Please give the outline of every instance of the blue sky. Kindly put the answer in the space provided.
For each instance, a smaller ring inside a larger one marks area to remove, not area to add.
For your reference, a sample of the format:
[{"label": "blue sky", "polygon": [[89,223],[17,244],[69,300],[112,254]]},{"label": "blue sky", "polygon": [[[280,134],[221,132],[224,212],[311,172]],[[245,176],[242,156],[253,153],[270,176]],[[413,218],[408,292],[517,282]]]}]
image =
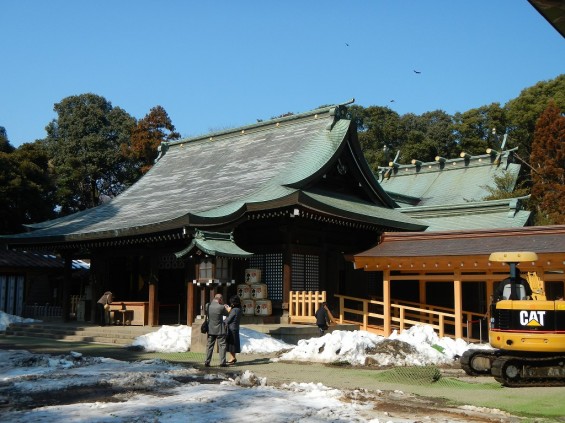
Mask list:
[{"label": "blue sky", "polygon": [[155,105],[162,105],[183,137],[249,124],[288,112],[297,113],[355,98],[356,104],[388,106],[400,114],[443,110],[451,114],[497,102],[504,104],[530,85],[565,74],[565,40],[526,0],[332,1],[246,1],[50,0],[3,0],[0,9],[0,50],[2,59],[0,82],[0,125],[5,127],[14,146],[46,137],[45,126],[56,117],[52,106],[66,97],[90,92],[101,95],[139,120]]}]

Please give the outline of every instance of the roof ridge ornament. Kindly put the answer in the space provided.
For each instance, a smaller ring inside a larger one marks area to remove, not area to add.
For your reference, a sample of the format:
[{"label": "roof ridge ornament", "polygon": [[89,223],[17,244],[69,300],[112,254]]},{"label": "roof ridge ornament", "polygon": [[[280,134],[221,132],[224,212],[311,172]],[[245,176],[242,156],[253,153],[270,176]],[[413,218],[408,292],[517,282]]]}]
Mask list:
[{"label": "roof ridge ornament", "polygon": [[345,102],[338,104],[331,108],[329,111],[330,116],[333,116],[334,118],[331,123],[326,126],[326,130],[331,131],[337,122],[341,119],[347,118],[347,108],[346,106],[355,102],[355,97]]}]

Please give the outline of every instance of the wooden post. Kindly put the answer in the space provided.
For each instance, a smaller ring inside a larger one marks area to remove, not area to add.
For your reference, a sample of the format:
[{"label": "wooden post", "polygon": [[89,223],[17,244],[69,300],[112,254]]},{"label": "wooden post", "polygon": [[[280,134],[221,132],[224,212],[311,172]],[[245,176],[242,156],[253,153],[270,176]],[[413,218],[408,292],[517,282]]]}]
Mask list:
[{"label": "wooden post", "polygon": [[[283,252],[283,272],[282,301],[283,307],[281,319],[281,323],[289,323],[290,319],[288,309],[285,309],[285,304],[289,304],[290,298],[291,285],[292,269],[292,256],[289,249],[289,245],[288,240]],[[295,308],[295,312],[297,311]]]},{"label": "wooden post", "polygon": [[150,281],[149,285],[149,289],[148,322],[148,326],[157,326],[155,309],[157,305],[157,288],[155,282]]},{"label": "wooden post", "polygon": [[194,291],[195,293],[194,284],[190,281],[188,281],[187,284],[187,317],[186,315],[187,321],[187,326],[191,326],[194,320]]},{"label": "wooden post", "polygon": [[461,272],[458,268],[454,273],[454,303],[455,325],[455,338],[463,338],[463,324],[462,301],[462,289]]},{"label": "wooden post", "polygon": [[383,327],[385,336],[389,336],[391,333],[391,290],[390,271],[386,269],[383,273],[383,306],[384,318]]},{"label": "wooden post", "polygon": [[486,273],[486,298],[487,312],[490,312],[489,305],[490,307],[491,300],[494,290],[494,282],[492,275],[492,273],[489,269]]},{"label": "wooden post", "polygon": [[363,300],[363,330],[365,330],[366,332],[368,325],[368,317],[369,311],[368,302],[367,300]]},{"label": "wooden post", "polygon": [[62,291],[62,303],[63,321],[70,321],[70,295],[72,279],[72,255],[68,254],[65,254],[64,259],[64,275]]},{"label": "wooden post", "polygon": [[150,276],[148,281],[149,285],[148,324],[150,326],[154,326],[158,325],[158,300],[157,296],[158,272],[158,256],[152,256],[150,262]]}]

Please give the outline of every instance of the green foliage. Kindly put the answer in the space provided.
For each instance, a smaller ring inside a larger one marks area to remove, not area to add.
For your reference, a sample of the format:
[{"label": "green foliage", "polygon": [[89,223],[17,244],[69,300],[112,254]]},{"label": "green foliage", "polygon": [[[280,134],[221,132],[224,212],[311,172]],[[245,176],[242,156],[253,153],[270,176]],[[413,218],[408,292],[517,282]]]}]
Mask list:
[{"label": "green foliage", "polygon": [[47,153],[41,144],[37,142],[32,144],[25,144],[9,153],[0,152],[0,233],[6,234],[19,232],[23,230],[22,224],[37,222],[52,218],[54,205],[53,199],[54,187],[50,173]]},{"label": "green foliage", "polygon": [[520,154],[524,157],[529,157],[531,153],[531,149],[537,120],[546,108],[551,98],[561,110],[565,110],[565,73],[552,80],[540,82],[531,87],[524,89],[518,97],[508,102],[505,106],[508,122],[508,127],[510,147],[519,147]]},{"label": "green foliage", "polygon": [[490,193],[482,200],[495,200],[520,197],[524,197],[528,195],[529,191],[527,188],[522,187],[516,188],[515,178],[511,173],[504,171],[499,175],[495,175],[494,180],[495,186],[481,186]]},{"label": "green foliage", "polygon": [[405,163],[409,163],[413,159],[419,160],[424,162],[429,161],[434,161],[436,156],[447,157],[452,157],[457,154],[457,146],[454,134],[453,120],[450,115],[440,110],[425,113],[420,116],[409,114],[405,115],[400,119],[404,141],[401,147],[401,157]]},{"label": "green foliage", "polygon": [[120,150],[121,144],[128,142],[136,120],[121,109],[112,107],[111,103],[102,97],[94,94],[84,94],[65,98],[53,108],[58,116],[46,128],[48,135],[45,141],[51,157],[55,172],[57,188],[57,202],[60,206],[63,215],[99,205],[105,197],[113,197],[123,191],[135,176],[135,169],[130,160],[123,157]]},{"label": "green foliage", "polygon": [[14,149],[14,147],[9,142],[6,130],[4,127],[0,126],[0,152],[9,153],[11,153]]},{"label": "green foliage", "polygon": [[401,143],[399,136],[399,115],[387,107],[373,106],[367,108],[363,108],[359,106],[352,106],[348,108],[348,118],[355,122],[359,132],[358,136],[361,147],[370,166],[376,172],[379,166],[386,166],[390,160],[394,159],[395,152]]},{"label": "green foliage", "polygon": [[487,148],[500,149],[501,139],[495,134],[503,134],[507,128],[507,122],[506,113],[504,109],[500,107],[499,103],[494,103],[489,106],[485,106],[462,113],[456,113],[454,117],[455,124],[454,127],[460,150],[468,153],[472,155],[484,154]]}]

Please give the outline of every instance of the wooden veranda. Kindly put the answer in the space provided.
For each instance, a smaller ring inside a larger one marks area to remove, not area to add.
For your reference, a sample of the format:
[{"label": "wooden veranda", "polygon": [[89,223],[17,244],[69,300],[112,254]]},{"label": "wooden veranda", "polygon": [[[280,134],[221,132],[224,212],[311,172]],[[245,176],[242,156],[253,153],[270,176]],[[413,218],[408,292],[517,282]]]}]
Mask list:
[{"label": "wooden veranda", "polygon": [[463,338],[467,320],[463,305],[463,284],[474,282],[476,286],[481,286],[481,291],[470,294],[479,298],[485,309],[468,315],[473,319],[486,311],[486,307],[490,302],[495,285],[508,275],[509,269],[507,263],[489,262],[490,253],[497,251],[535,251],[539,257],[537,261],[520,263],[521,273],[532,272],[544,282],[549,300],[563,296],[565,276],[565,226],[532,227],[513,229],[450,232],[405,233],[401,234],[384,233],[380,244],[369,250],[354,256],[355,268],[370,272],[382,272],[382,312],[383,332],[388,335],[400,321],[403,312],[406,317],[406,309],[412,314],[423,314],[420,310],[401,308],[395,304],[391,296],[392,285],[414,281],[418,282],[419,296],[418,303],[420,308],[426,308],[433,303],[433,298],[428,298],[427,286],[431,284],[445,284],[444,295],[452,292],[453,316],[444,315],[439,311],[434,311],[432,316],[426,318],[439,322],[453,321],[455,338]]}]

